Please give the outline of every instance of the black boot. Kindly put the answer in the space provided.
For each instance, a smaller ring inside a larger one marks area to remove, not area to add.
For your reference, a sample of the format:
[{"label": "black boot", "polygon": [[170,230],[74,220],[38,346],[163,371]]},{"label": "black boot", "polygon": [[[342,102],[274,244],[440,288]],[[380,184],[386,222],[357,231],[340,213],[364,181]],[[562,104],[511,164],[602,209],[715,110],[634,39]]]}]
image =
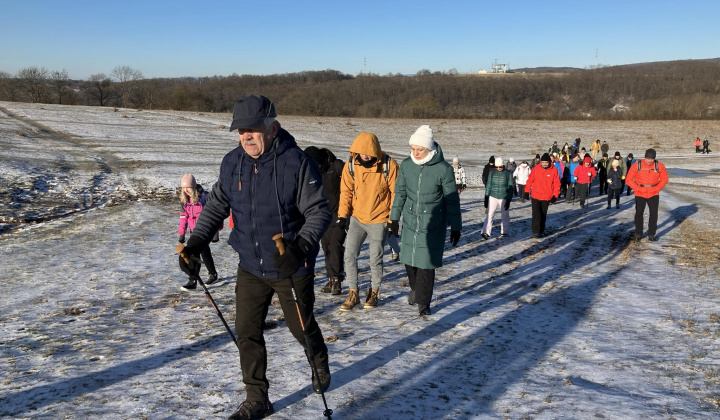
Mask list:
[{"label": "black boot", "polygon": [[197,286],[197,282],[196,279],[192,278],[188,280],[186,284],[182,286],[182,289],[187,290],[195,290]]},{"label": "black boot", "polygon": [[210,285],[218,281],[218,277],[217,273],[211,273],[213,274],[209,274],[208,278],[205,282],[206,285]]},{"label": "black boot", "polygon": [[410,305],[414,305],[416,304],[415,295],[415,291],[413,290],[411,290],[408,295],[408,304]]},{"label": "black boot", "polygon": [[238,407],[237,411],[230,416],[227,420],[245,420],[262,419],[271,415],[275,412],[271,402],[267,400],[265,401],[250,401],[246,400]]},{"label": "black boot", "polygon": [[321,367],[317,367],[318,378],[313,372],[312,379],[313,389],[316,394],[320,394],[326,391],[329,387],[331,380],[331,376],[328,365]]}]

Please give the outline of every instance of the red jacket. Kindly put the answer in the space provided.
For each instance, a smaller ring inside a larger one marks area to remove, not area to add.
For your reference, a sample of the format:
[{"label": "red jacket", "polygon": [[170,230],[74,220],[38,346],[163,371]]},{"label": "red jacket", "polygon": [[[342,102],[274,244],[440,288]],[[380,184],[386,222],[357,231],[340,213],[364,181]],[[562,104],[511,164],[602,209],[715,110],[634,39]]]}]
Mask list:
[{"label": "red jacket", "polygon": [[576,178],[576,183],[581,184],[591,184],[593,178],[597,176],[596,169],[592,166],[586,167],[583,165],[578,165],[575,169],[573,176]]},{"label": "red jacket", "polygon": [[[655,163],[648,165],[642,158],[632,165],[628,170],[625,182],[634,192],[636,196],[644,198],[649,198],[659,194],[659,193],[668,182],[669,178],[665,167],[661,162],[657,162],[658,169],[655,171]],[[640,165],[640,170],[637,169]]]},{"label": "red jacket", "polygon": [[560,181],[557,168],[552,164],[547,167],[549,168],[543,168],[541,164],[537,164],[532,170],[525,186],[525,192],[531,193],[531,197],[538,200],[547,201],[554,197],[558,198],[560,191]]}]

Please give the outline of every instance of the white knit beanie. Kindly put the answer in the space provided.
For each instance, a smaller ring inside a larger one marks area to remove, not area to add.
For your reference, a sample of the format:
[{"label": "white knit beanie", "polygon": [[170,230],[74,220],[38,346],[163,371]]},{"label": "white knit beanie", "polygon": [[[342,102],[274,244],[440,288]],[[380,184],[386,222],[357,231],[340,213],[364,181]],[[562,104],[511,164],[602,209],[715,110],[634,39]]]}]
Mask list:
[{"label": "white knit beanie", "polygon": [[504,165],[503,159],[500,157],[496,157],[495,160],[495,167],[505,166]]},{"label": "white knit beanie", "polygon": [[408,144],[423,147],[430,150],[436,150],[433,134],[432,128],[428,125],[421,125],[411,137]]}]

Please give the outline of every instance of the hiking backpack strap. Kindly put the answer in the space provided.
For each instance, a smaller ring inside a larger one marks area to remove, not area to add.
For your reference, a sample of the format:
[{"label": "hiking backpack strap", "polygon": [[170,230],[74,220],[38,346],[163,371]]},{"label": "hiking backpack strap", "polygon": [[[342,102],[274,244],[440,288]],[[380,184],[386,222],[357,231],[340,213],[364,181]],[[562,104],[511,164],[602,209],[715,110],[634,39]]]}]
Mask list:
[{"label": "hiking backpack strap", "polygon": [[352,154],[351,154],[348,160],[348,169],[352,179],[354,179],[354,158]]},{"label": "hiking backpack strap", "polygon": [[[655,171],[658,172],[659,172],[659,169],[658,162],[656,159],[654,162]],[[641,164],[642,160],[638,160],[637,165],[637,170],[640,171],[641,169]]]},{"label": "hiking backpack strap", "polygon": [[[389,170],[390,166],[389,164],[390,160],[390,156],[383,152],[383,173],[386,180],[389,179]],[[348,170],[353,180],[354,178],[354,161],[352,153],[348,161]]]},{"label": "hiking backpack strap", "polygon": [[386,179],[386,180],[389,179],[390,157],[388,154],[383,152],[384,161],[383,162],[383,172]]}]

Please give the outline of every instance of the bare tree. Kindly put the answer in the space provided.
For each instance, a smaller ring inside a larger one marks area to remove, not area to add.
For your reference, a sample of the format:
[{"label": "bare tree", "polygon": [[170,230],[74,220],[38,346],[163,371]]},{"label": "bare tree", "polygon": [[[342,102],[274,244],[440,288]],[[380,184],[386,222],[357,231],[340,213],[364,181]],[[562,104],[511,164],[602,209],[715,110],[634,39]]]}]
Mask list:
[{"label": "bare tree", "polygon": [[13,101],[17,101],[19,98],[19,86],[16,79],[10,74],[6,72],[0,71],[0,100]]},{"label": "bare tree", "polygon": [[123,107],[129,107],[132,93],[138,88],[138,81],[143,79],[142,71],[134,69],[129,66],[124,65],[122,66],[117,66],[113,69],[111,74],[118,82],[118,89],[122,102]]},{"label": "bare tree", "polygon": [[86,92],[91,98],[95,99],[100,106],[104,106],[108,104],[110,100],[117,96],[113,88],[111,79],[103,73],[97,73],[99,74],[94,74],[89,77],[88,82],[85,88]]},{"label": "bare tree", "polygon": [[64,69],[61,71],[56,70],[51,72],[50,76],[51,84],[52,91],[56,99],[58,104],[63,104],[63,99],[65,99],[69,96],[70,92],[69,85],[70,87],[70,80],[67,71]]},{"label": "bare tree", "polygon": [[48,84],[48,70],[43,67],[27,67],[18,71],[17,80],[21,89],[27,96],[30,101],[34,103],[42,102],[47,100],[49,95],[48,94],[49,89]]}]

